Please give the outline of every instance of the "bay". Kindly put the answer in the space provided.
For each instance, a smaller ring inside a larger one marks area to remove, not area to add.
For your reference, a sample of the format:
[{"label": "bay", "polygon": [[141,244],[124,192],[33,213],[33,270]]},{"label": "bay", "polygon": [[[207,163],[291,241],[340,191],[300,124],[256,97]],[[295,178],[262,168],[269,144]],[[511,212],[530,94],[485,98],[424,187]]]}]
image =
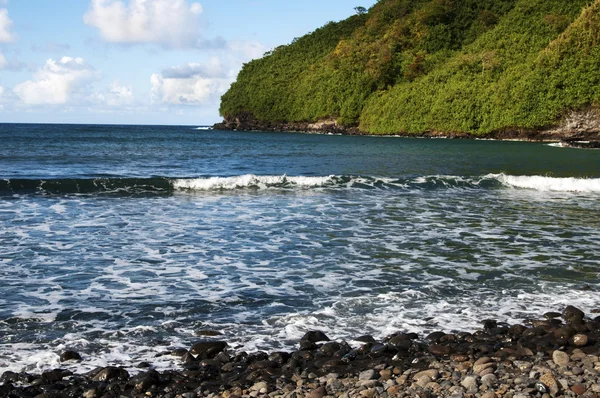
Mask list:
[{"label": "bay", "polygon": [[229,343],[244,350],[289,349],[307,330],[320,329],[332,337],[348,340],[367,333],[381,337],[397,331],[470,330],[487,318],[516,322],[571,303],[588,310],[599,307],[597,293],[600,265],[600,151],[560,148],[538,143],[339,136],[257,132],[250,133],[201,130],[187,126],[0,125],[0,277],[0,370],[43,370],[57,367],[60,350],[73,349],[84,354],[84,362],[72,366],[79,371],[107,364],[131,367],[148,360],[160,369],[178,366],[172,357],[156,355],[177,347],[189,347],[205,329],[220,331]]}]

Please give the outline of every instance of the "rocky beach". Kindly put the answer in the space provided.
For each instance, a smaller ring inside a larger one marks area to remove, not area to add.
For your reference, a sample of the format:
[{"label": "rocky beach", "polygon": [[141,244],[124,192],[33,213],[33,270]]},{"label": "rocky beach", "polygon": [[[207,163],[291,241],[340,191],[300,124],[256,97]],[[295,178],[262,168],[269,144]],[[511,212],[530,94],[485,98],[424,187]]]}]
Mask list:
[{"label": "rocky beach", "polygon": [[[482,328],[478,331],[449,333],[435,332],[425,336],[400,331],[377,341],[371,336],[357,336],[352,342],[332,341],[321,331],[309,331],[299,342],[298,349],[292,352],[238,352],[230,348],[217,331],[200,331],[204,339],[188,347],[162,353],[181,358],[181,369],[160,372],[154,371],[151,363],[137,364],[138,373],[118,367],[99,368],[85,374],[77,374],[59,369],[38,374],[6,372],[0,376],[0,396],[49,398],[60,397],[149,397],[182,398],[205,397],[280,397],[291,398],[358,397],[363,398],[386,397],[479,397],[486,398],[503,397],[514,398],[537,397],[597,397],[600,392],[600,317],[595,309],[586,314],[578,308],[569,305],[560,312],[549,312],[518,324],[508,325],[490,319],[482,321]],[[61,352],[61,362],[80,361],[82,356],[72,351]]]}]

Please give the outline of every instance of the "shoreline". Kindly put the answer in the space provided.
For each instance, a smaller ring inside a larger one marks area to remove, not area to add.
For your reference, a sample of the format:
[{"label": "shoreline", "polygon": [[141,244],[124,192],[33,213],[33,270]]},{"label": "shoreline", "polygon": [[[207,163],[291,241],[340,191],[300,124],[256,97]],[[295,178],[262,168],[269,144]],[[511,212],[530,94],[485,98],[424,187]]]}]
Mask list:
[{"label": "shoreline", "polygon": [[[561,311],[542,314],[536,319],[510,325],[491,320],[481,320],[482,328],[474,332],[434,332],[422,337],[414,333],[397,332],[378,341],[369,335],[354,338],[361,346],[354,348],[344,341],[332,341],[321,331],[306,332],[293,352],[235,352],[218,334],[200,341],[189,347],[162,353],[179,359],[182,369],[156,372],[150,363],[139,363],[140,373],[132,376],[123,368],[108,366],[83,374],[57,369],[37,375],[7,371],[0,375],[0,397],[141,397],[190,398],[197,397],[252,398],[262,396],[292,398],[356,397],[363,398],[386,397],[498,397],[521,398],[530,396],[549,397],[582,395],[596,398],[600,392],[600,326],[600,310],[594,309],[587,315],[575,307],[568,306]],[[81,355],[72,351],[61,352],[62,363],[81,360]]]},{"label": "shoreline", "polygon": [[450,132],[432,131],[417,133],[402,133],[374,134],[362,131],[355,126],[342,126],[333,118],[325,119],[314,122],[268,122],[257,120],[252,114],[242,114],[232,118],[225,118],[222,123],[217,123],[212,126],[212,130],[283,132],[290,132],[335,135],[416,138],[443,139],[461,139],[555,143],[565,147],[591,149],[600,149],[600,110],[593,109],[577,112],[573,112],[555,126],[537,129],[506,129],[489,133],[485,135],[480,135],[464,132]]}]

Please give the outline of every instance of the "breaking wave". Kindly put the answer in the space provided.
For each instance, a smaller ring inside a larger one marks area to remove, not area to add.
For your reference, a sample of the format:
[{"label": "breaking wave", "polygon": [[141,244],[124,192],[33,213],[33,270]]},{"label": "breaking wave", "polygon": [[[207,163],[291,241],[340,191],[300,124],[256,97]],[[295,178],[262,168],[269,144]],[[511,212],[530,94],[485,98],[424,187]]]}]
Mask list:
[{"label": "breaking wave", "polygon": [[125,195],[145,194],[156,195],[172,194],[176,192],[211,192],[242,190],[260,190],[277,189],[282,190],[305,189],[359,189],[408,190],[469,189],[496,189],[507,188],[543,191],[590,193],[600,193],[600,178],[563,178],[540,176],[517,176],[502,174],[491,174],[476,177],[448,176],[439,175],[404,178],[384,178],[357,176],[289,176],[285,175],[273,176],[261,176],[249,174],[228,177],[176,178],[160,177],[146,178],[32,179],[8,179],[0,180],[0,194],[38,194],[49,195],[72,194],[102,194]]}]

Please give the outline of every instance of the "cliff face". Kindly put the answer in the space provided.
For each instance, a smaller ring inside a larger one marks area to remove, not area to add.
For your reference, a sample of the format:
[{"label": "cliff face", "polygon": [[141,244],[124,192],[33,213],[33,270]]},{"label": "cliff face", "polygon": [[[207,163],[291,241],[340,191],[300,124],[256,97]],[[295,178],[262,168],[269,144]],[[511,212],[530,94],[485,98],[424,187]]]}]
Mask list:
[{"label": "cliff face", "polygon": [[600,135],[600,40],[600,0],[574,0],[567,2],[563,0],[381,0],[364,15],[356,15],[342,22],[329,24],[246,65],[231,88],[222,98],[221,111],[225,122],[215,127],[245,130],[288,130],[383,134],[463,136],[534,139],[597,139]]}]

